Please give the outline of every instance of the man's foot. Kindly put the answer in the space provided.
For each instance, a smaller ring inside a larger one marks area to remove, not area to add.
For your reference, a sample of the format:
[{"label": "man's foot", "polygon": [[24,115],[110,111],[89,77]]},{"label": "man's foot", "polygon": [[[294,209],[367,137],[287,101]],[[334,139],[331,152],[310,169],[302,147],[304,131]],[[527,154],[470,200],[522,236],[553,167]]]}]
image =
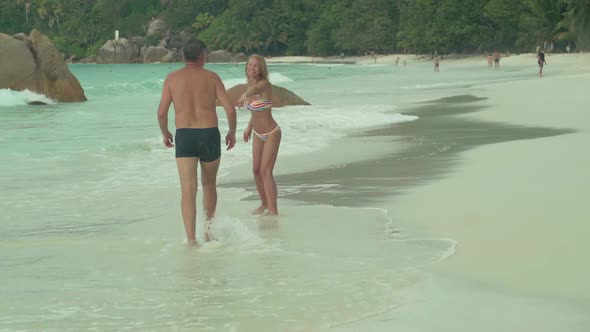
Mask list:
[{"label": "man's foot", "polygon": [[209,242],[214,240],[212,233],[211,226],[211,222],[207,222],[206,226],[205,227],[205,242]]},{"label": "man's foot", "polygon": [[278,215],[278,211],[276,210],[270,210],[265,214],[268,216],[273,216]]},{"label": "man's foot", "polygon": [[260,214],[264,213],[264,212],[267,208],[266,206],[262,205],[256,209],[251,213],[254,214]]}]

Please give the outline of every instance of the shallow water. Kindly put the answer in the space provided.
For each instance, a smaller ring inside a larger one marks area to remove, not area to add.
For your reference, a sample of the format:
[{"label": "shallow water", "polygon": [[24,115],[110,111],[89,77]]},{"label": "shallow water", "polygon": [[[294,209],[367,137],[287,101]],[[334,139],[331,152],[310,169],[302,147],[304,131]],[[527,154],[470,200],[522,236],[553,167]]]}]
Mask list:
[{"label": "shallow water", "polygon": [[[219,181],[222,185],[214,231],[217,240],[198,248],[186,246],[179,208],[178,179],[172,151],[163,148],[155,113],[164,76],[181,65],[71,65],[72,70],[85,89],[88,103],[29,106],[25,103],[40,97],[27,93],[0,92],[1,211],[0,226],[0,330],[78,331],[83,330],[309,330],[337,327],[407,307],[415,301],[407,292],[429,278],[429,268],[453,254],[456,242],[396,224],[389,211],[372,208],[370,203],[354,207],[308,204],[314,188],[324,191],[332,184],[317,180],[313,183],[279,183],[281,215],[275,218],[250,216],[249,211],[256,206],[243,184],[250,180],[250,145],[241,143],[233,150],[223,154]],[[504,73],[482,71],[483,64],[453,64],[454,71],[435,75],[427,62],[404,67],[373,65],[270,65],[271,82],[290,89],[312,104],[272,110],[284,133],[276,174],[283,175],[336,167],[376,157],[392,148],[387,142],[370,142],[358,153],[341,153],[348,145],[337,145],[359,129],[420,121],[418,116],[398,114],[401,105],[482,89],[487,82],[528,78],[529,71],[508,67]],[[227,87],[243,82],[243,65],[206,65],[220,74]],[[238,115],[239,130],[245,127],[249,116],[241,111]],[[222,134],[228,129],[222,109],[218,109]],[[301,192],[308,200],[289,200],[282,197],[296,197]]]}]

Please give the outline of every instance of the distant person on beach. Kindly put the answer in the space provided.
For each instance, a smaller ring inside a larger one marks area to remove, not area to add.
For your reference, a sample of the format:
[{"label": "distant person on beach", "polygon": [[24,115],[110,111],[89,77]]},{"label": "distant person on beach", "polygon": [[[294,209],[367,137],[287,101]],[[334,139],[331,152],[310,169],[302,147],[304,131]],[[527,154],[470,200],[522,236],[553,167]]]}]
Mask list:
[{"label": "distant person on beach", "polygon": [[491,69],[493,66],[493,57],[490,53],[487,57],[488,67]]},{"label": "distant person on beach", "polygon": [[566,47],[567,54],[568,53],[570,53],[571,47],[569,43]]},{"label": "distant person on beach", "polygon": [[439,55],[435,55],[433,59],[434,67],[434,72],[439,72],[439,68],[440,60],[438,56]]},{"label": "distant person on beach", "polygon": [[539,66],[539,77],[542,77],[543,75],[543,66],[547,64],[545,58],[545,54],[541,51],[539,51],[537,55],[537,62]]},{"label": "distant person on beach", "polygon": [[278,215],[277,200],[277,187],[273,175],[273,171],[277,158],[282,135],[281,130],[271,113],[272,105],[272,86],[269,80],[269,75],[266,63],[262,56],[255,54],[249,57],[246,64],[247,89],[240,97],[237,102],[237,106],[245,108],[251,112],[251,118],[243,134],[244,141],[248,142],[254,132],[254,138],[252,143],[253,169],[255,184],[262,204],[252,213],[261,214],[267,211],[267,215]]},{"label": "distant person on beach", "polygon": [[[166,147],[171,148],[175,145],[175,155],[180,180],[181,192],[181,209],[188,242],[192,244],[196,243],[195,233],[196,221],[196,200],[198,183],[197,176],[197,166],[200,165],[201,173],[201,183],[203,190],[203,207],[206,218],[205,241],[211,241],[212,237],[210,225],[216,209],[217,199],[216,177],[220,163],[221,147],[221,141],[216,110],[216,99],[220,102],[225,110],[228,119],[229,131],[224,139],[228,150],[235,146],[236,112],[231,100],[221,80],[217,74],[203,68],[206,60],[206,46],[201,40],[191,39],[184,45],[182,52],[186,63],[184,67],[169,74],[165,79],[158,111],[158,121],[163,137],[163,142]],[[168,128],[168,115],[170,104],[174,103],[176,132],[174,139]]]},{"label": "distant person on beach", "polygon": [[399,60],[399,56],[398,56],[395,61],[395,65],[398,66]]},{"label": "distant person on beach", "polygon": [[495,69],[499,69],[499,65],[501,57],[501,55],[496,49],[493,53],[493,56],[495,65]]}]

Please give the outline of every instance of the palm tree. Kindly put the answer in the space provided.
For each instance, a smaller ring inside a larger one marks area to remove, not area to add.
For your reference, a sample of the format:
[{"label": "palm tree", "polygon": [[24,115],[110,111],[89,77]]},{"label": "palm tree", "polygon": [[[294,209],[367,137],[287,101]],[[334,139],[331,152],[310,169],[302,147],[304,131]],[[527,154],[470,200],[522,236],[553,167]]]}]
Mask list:
[{"label": "palm tree", "polygon": [[28,24],[28,18],[31,6],[31,0],[18,0],[16,1],[17,5],[22,6],[24,3],[25,11],[25,19],[26,19],[25,23]]},{"label": "palm tree", "polygon": [[214,16],[210,16],[208,12],[202,12],[196,17],[195,21],[192,25],[192,27],[199,31],[205,30],[205,29],[209,27],[215,18]]},{"label": "palm tree", "polygon": [[55,0],[40,0],[37,11],[40,17],[48,20],[49,27],[53,32],[53,27],[56,23],[63,37],[63,32],[61,28],[60,21],[60,16],[62,16],[64,12],[62,6],[61,1]]},{"label": "palm tree", "polygon": [[559,2],[554,0],[529,0],[525,2],[525,11],[520,18],[520,30],[517,42],[522,48],[529,49],[541,42],[554,40],[558,27],[559,22],[562,18],[561,13],[561,7]]},{"label": "palm tree", "polygon": [[559,40],[567,40],[576,42],[578,49],[586,49],[590,48],[590,0],[567,0],[567,10],[562,21],[559,23],[559,27],[565,30],[557,34],[556,37]]}]

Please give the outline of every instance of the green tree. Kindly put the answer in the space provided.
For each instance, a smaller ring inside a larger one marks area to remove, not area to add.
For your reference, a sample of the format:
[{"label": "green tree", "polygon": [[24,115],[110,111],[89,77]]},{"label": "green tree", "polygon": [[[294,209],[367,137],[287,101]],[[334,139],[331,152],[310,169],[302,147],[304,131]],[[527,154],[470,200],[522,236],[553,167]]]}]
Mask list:
[{"label": "green tree", "polygon": [[400,9],[400,27],[398,35],[399,40],[398,45],[403,48],[413,50],[416,52],[429,52],[441,46],[437,36],[441,33],[436,31],[435,26],[434,19],[437,13],[437,8],[442,1],[440,0],[409,0],[401,4]]},{"label": "green tree", "polygon": [[39,0],[37,4],[37,13],[41,18],[46,20],[49,27],[52,32],[55,25],[63,37],[64,34],[60,22],[60,17],[64,14],[64,10],[61,1],[57,0]]},{"label": "green tree", "polygon": [[590,1],[586,0],[569,0],[565,2],[566,6],[566,10],[561,21],[557,27],[561,29],[556,36],[557,40],[566,42],[568,43],[573,42],[577,44],[577,48],[586,50],[590,49]]},{"label": "green tree", "polygon": [[206,12],[202,12],[196,17],[195,21],[192,25],[192,27],[198,31],[201,31],[205,29],[210,26],[213,21],[215,17],[208,14],[210,13]]},{"label": "green tree", "polygon": [[550,0],[526,0],[524,3],[524,11],[520,18],[518,37],[516,43],[520,48],[529,51],[534,50],[536,45],[538,45],[553,41],[559,30],[559,23],[562,19],[562,9],[560,1]]},{"label": "green tree", "polygon": [[518,37],[518,27],[521,14],[524,10],[524,6],[522,0],[489,0],[485,7],[485,17],[489,19],[488,27],[490,32],[489,38],[484,43],[483,48],[490,48],[501,47],[506,48],[513,46]]},{"label": "green tree", "polygon": [[342,2],[333,8],[333,14],[339,17],[338,27],[334,33],[334,37],[337,48],[350,52],[359,52],[370,50],[391,51],[395,49],[397,25],[397,17],[395,9],[391,1],[383,0],[358,0],[351,3]]}]

